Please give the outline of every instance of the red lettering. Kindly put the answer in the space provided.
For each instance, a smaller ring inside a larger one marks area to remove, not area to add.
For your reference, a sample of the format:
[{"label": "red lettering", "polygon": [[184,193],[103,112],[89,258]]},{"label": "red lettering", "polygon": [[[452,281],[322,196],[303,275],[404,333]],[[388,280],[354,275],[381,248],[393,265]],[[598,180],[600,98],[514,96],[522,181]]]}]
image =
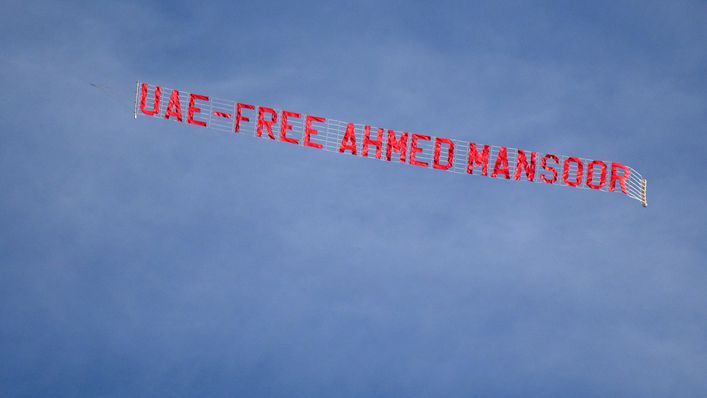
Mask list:
[{"label": "red lettering", "polygon": [[[579,186],[582,182],[583,176],[583,165],[582,161],[578,158],[574,157],[570,157],[565,160],[563,170],[563,179],[564,183],[571,187],[575,187]],[[576,176],[574,181],[569,181],[569,173],[571,165],[572,162],[577,164],[577,169]]]},{"label": "red lettering", "polygon": [[546,154],[541,161],[541,165],[543,169],[552,173],[552,179],[547,179],[544,175],[540,174],[540,178],[544,183],[551,184],[556,183],[558,178],[558,174],[557,170],[553,167],[547,165],[547,160],[549,159],[554,161],[557,166],[559,163],[559,159],[556,155],[552,154]]},{"label": "red lettering", "polygon": [[[588,166],[587,177],[587,186],[592,189],[599,190],[603,188],[606,183],[607,165],[602,161],[596,160],[591,162]],[[599,165],[601,169],[600,176],[600,181],[598,185],[593,185],[594,171],[594,166]]]},{"label": "red lettering", "polygon": [[210,97],[196,94],[190,94],[190,99],[189,103],[187,123],[203,127],[206,127],[206,122],[202,121],[195,120],[194,117],[195,113],[200,113],[201,109],[195,106],[196,101],[199,100],[205,101],[209,101],[209,98]]},{"label": "red lettering", "polygon": [[388,130],[388,136],[386,154],[386,160],[391,161],[392,156],[392,152],[400,152],[400,163],[406,163],[407,144],[408,136],[408,132],[402,133],[399,140],[396,139],[395,132],[394,130]]},{"label": "red lettering", "polygon": [[481,155],[479,155],[476,143],[470,143],[468,162],[467,171],[468,174],[473,174],[473,168],[477,166],[482,166],[482,175],[487,177],[488,173],[488,164],[490,148],[489,145],[484,145]]},{"label": "red lettering", "polygon": [[324,148],[322,144],[318,143],[311,142],[311,136],[318,134],[318,131],[312,127],[312,123],[315,122],[323,123],[327,120],[324,118],[312,116],[307,116],[305,126],[306,124],[305,131],[304,142],[304,146],[320,149]]},{"label": "red lettering", "polygon": [[496,160],[492,174],[492,178],[496,178],[499,173],[504,175],[506,179],[510,179],[510,173],[507,152],[507,147],[501,147],[497,156]]},{"label": "red lettering", "polygon": [[249,118],[242,115],[242,110],[243,108],[251,110],[253,110],[256,108],[252,105],[240,103],[237,103],[236,108],[236,117],[235,132],[240,133],[241,121],[247,122],[251,122]]},{"label": "red lettering", "polygon": [[141,95],[140,106],[141,110],[144,114],[149,116],[153,116],[159,113],[160,109],[161,87],[156,86],[155,90],[155,94],[153,106],[153,110],[147,110],[146,105],[148,89],[148,83],[142,83]]},{"label": "red lettering", "polygon": [[425,135],[412,134],[412,140],[410,150],[410,164],[413,165],[423,167],[428,167],[428,163],[424,162],[417,161],[416,156],[417,154],[422,152],[424,149],[417,147],[418,140],[429,141],[431,140],[431,136]]},{"label": "red lettering", "polygon": [[525,153],[522,149],[518,149],[518,154],[517,158],[515,176],[515,180],[521,180],[521,169],[525,170],[526,177],[528,181],[533,182],[535,177],[535,173],[537,160],[537,152],[531,152],[531,161],[529,165]]},{"label": "red lettering", "polygon": [[[630,174],[630,170],[627,166],[620,164],[612,162],[612,167],[610,185],[610,191],[613,192],[615,191],[615,183],[618,181],[624,194],[628,194],[626,183],[628,181]],[[619,175],[618,172],[619,168],[623,171],[623,175]]]},{"label": "red lettering", "polygon": [[[433,168],[441,170],[447,170],[453,167],[454,156],[454,152],[455,146],[452,140],[445,138],[441,138],[437,137],[435,141],[434,159]],[[443,144],[448,145],[447,155],[447,159],[446,164],[440,164],[441,148]]]},{"label": "red lettering", "polygon": [[288,124],[288,120],[291,116],[291,118],[301,118],[301,114],[287,111],[282,111],[282,118],[280,132],[280,139],[285,142],[298,145],[299,141],[296,139],[287,136],[288,131],[292,130],[292,125]]},{"label": "red lettering", "polygon": [[[274,109],[269,108],[265,107],[259,107],[258,111],[258,115],[257,136],[262,138],[263,130],[263,125],[268,131],[268,135],[270,139],[275,140],[275,136],[273,132],[273,126],[277,121],[277,114]],[[269,113],[271,117],[270,116],[270,120],[265,120],[265,113]]]},{"label": "red lettering", "polygon": [[355,127],[353,123],[349,123],[347,126],[346,132],[342,140],[339,150],[340,153],[342,153],[346,150],[350,150],[353,155],[357,155],[356,138],[355,131]]},{"label": "red lettering", "polygon": [[168,119],[173,116],[176,117],[179,122],[182,122],[182,113],[179,95],[179,90],[173,90],[170,99],[164,118]]},{"label": "red lettering", "polygon": [[382,153],[382,148],[383,136],[384,128],[379,128],[377,132],[377,140],[371,140],[370,138],[371,126],[365,126],[364,132],[364,142],[362,152],[362,156],[368,157],[368,148],[370,144],[375,145],[376,149],[376,158],[381,160]]}]

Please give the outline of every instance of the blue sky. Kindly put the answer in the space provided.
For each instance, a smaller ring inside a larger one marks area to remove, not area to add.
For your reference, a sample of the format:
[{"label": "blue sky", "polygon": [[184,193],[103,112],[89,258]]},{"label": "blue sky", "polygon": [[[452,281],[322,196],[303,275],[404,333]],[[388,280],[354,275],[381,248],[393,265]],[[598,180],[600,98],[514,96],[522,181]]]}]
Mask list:
[{"label": "blue sky", "polygon": [[[70,3],[11,1],[0,14],[0,83],[3,87],[0,140],[0,396],[308,396],[699,397],[707,395],[707,264],[704,179],[707,115],[707,5],[703,2],[424,2],[290,3],[104,2]],[[355,159],[154,120],[132,118],[133,86],[138,79],[244,101],[471,141],[617,161],[636,167],[649,181],[649,208],[619,195],[534,184],[517,184]],[[89,81],[111,86],[112,97],[90,87]]]}]

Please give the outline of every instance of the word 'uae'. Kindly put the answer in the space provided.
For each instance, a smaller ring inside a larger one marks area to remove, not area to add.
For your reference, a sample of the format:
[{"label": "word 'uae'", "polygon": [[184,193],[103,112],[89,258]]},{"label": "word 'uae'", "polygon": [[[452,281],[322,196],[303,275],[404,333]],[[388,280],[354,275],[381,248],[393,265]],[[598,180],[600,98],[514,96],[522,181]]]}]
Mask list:
[{"label": "word 'uae'", "polygon": [[[460,151],[454,141],[448,138],[376,128],[367,125],[363,126],[363,137],[354,123],[348,123],[338,145],[338,152],[365,157],[373,156],[378,159],[388,161],[397,161],[415,166],[440,170],[448,170],[454,167],[456,162],[464,162],[466,173],[507,179],[535,181],[537,177],[545,184],[556,184],[561,177],[563,185],[579,187],[584,184],[591,189],[604,190],[608,182],[608,190],[614,192],[618,184],[622,193],[628,194],[627,182],[630,176],[630,167],[611,161],[610,167],[601,160],[588,161],[577,157],[567,157],[562,163],[559,156],[549,153],[527,152],[521,149],[513,149],[515,157],[515,169],[509,168],[509,151],[507,147],[500,147],[495,155],[495,160],[490,162],[491,147],[470,142],[467,150]],[[299,145],[321,150],[325,147],[318,139],[321,129],[327,122],[327,118],[284,110],[280,112],[268,107],[235,102],[232,109],[220,112],[214,111],[206,117],[201,110],[211,101],[208,96],[171,90],[164,114],[160,112],[162,104],[162,88],[156,85],[151,92],[147,83],[142,83],[140,92],[140,112],[147,116],[158,116],[183,122],[182,102],[187,108],[186,123],[207,128],[207,120],[212,116],[226,120],[234,120],[233,132],[239,133],[247,126],[254,127],[258,137]],[[301,140],[289,135],[293,130],[293,123],[303,121],[304,125]],[[428,149],[433,151],[432,162],[423,161],[424,155],[423,143],[429,143]],[[464,152],[464,159],[459,159],[454,155],[459,152]],[[148,98],[151,103],[148,110]],[[538,164],[542,171],[538,172]]]}]

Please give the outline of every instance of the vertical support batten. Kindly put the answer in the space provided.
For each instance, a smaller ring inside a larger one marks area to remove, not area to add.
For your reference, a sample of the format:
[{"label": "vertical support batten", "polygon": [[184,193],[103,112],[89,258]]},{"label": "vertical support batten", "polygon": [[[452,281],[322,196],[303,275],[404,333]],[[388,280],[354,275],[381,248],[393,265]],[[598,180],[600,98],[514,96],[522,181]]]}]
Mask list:
[{"label": "vertical support batten", "polygon": [[647,181],[648,180],[644,179],[642,181],[642,193],[641,202],[644,208],[647,207],[648,207],[647,198]]},{"label": "vertical support batten", "polygon": [[134,118],[137,119],[137,110],[138,104],[139,86],[139,81],[136,81],[136,91],[134,105]]}]

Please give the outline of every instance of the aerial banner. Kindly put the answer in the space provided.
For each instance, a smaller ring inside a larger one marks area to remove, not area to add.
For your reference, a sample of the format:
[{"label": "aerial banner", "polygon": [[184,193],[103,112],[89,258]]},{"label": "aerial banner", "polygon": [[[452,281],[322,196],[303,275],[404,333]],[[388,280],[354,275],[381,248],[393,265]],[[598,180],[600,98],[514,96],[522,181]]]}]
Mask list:
[{"label": "aerial banner", "polygon": [[516,181],[524,181],[617,193],[637,200],[647,207],[647,182],[635,169],[620,163],[463,141],[444,137],[390,129],[364,124],[344,122],[320,116],[218,98],[138,81],[135,98],[135,116],[149,116],[207,128],[305,147],[312,149],[405,164],[442,171]]}]

